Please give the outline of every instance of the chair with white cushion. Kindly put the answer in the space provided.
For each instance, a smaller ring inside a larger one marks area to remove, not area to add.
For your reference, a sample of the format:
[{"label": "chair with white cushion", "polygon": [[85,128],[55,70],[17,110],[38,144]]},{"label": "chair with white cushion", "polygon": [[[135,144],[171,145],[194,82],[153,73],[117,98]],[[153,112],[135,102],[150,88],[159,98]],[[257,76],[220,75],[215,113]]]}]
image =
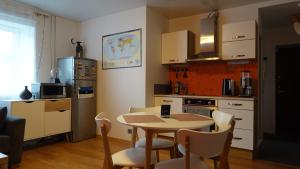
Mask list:
[{"label": "chair with white cushion", "polygon": [[[103,141],[103,146],[105,154],[103,169],[119,169],[123,167],[127,167],[144,168],[145,154],[145,149],[143,148],[130,148],[120,151],[116,153],[112,154],[110,148],[107,135],[109,132],[111,128],[111,124],[110,120],[103,117],[103,113],[99,113],[95,118],[96,123],[102,137]],[[153,167],[156,161],[155,153],[152,153],[151,158],[151,164]]]},{"label": "chair with white cushion", "polygon": [[[224,169],[229,169],[228,155],[230,149],[233,136],[233,132],[235,124],[235,122],[233,119],[233,115],[224,112],[218,111],[214,111],[212,114],[215,124],[215,131],[221,131],[228,128],[226,127],[231,124],[231,128],[229,133],[227,137],[226,143],[224,147],[224,151],[220,154],[216,156],[211,158],[214,162],[214,169],[217,169],[218,167],[218,161],[221,161],[221,155],[224,161],[222,164],[224,166],[220,166],[219,168]],[[179,144],[178,147],[179,151],[183,154],[185,154],[185,150],[182,145]],[[190,154],[193,156],[195,156],[195,154]]]},{"label": "chair with white cushion", "polygon": [[[169,150],[170,152],[170,157],[173,158],[174,158],[174,142],[166,139],[154,137],[152,141],[152,150],[155,150],[156,152],[156,156],[158,163],[159,161],[159,150]],[[145,148],[146,143],[146,139],[144,137],[144,132],[135,128],[133,128],[132,141],[133,147],[138,147]],[[130,113],[139,112],[147,112],[158,113],[160,114],[161,107],[159,106],[157,106],[155,107],[139,108],[135,107],[130,107],[129,110]],[[136,142],[136,135],[138,135],[139,138]]]},{"label": "chair with white cushion", "polygon": [[[185,148],[185,154],[183,158],[180,158],[163,161],[155,165],[155,169],[208,169],[208,166],[202,161],[206,158],[210,158],[220,154],[223,150],[226,139],[230,129],[230,126],[228,126],[228,129],[217,132],[202,132],[186,129],[182,129],[177,132],[177,142]],[[195,153],[195,156],[190,155]]]}]

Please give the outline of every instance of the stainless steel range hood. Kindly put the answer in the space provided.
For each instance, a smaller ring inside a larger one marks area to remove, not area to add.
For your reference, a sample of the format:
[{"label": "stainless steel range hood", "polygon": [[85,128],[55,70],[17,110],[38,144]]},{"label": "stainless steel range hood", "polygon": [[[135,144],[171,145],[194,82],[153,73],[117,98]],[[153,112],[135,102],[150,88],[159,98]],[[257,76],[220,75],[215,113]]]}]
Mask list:
[{"label": "stainless steel range hood", "polygon": [[217,46],[218,42],[217,41],[217,13],[215,12],[213,13],[211,13],[207,18],[203,19],[201,19],[200,24],[200,33],[201,31],[200,40],[200,53],[192,56],[188,57],[187,61],[189,62],[194,61],[202,61],[215,60],[219,60]]}]

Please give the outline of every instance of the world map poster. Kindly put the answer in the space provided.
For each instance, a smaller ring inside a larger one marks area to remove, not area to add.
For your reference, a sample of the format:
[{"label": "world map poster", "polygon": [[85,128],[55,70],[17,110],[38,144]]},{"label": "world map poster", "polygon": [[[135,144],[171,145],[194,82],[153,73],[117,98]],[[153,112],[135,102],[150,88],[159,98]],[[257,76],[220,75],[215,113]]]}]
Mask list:
[{"label": "world map poster", "polygon": [[113,69],[117,68],[134,67],[138,67],[142,65],[141,52],[141,29],[137,29],[133,30],[104,36],[102,38],[102,69]]}]

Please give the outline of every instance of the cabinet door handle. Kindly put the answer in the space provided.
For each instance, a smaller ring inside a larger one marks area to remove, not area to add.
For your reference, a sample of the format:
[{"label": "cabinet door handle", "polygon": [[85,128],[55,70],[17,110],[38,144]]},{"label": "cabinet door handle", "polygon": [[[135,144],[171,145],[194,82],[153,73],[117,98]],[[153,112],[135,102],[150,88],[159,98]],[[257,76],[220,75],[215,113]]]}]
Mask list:
[{"label": "cabinet door handle", "polygon": [[50,100],[51,102],[55,102],[59,100]]},{"label": "cabinet door handle", "polygon": [[237,137],[233,137],[234,140],[242,140],[244,138]]},{"label": "cabinet door handle", "polygon": [[238,36],[234,36],[233,39],[239,39],[247,37],[244,35],[236,35]]},{"label": "cabinet door handle", "polygon": [[241,55],[236,55],[236,57],[245,57],[247,55],[243,54],[239,54]]},{"label": "cabinet door handle", "polygon": [[239,121],[244,120],[241,118],[234,118],[234,120]]},{"label": "cabinet door handle", "polygon": [[228,105],[235,106],[242,106],[244,104],[238,103],[228,103]]},{"label": "cabinet door handle", "polygon": [[59,112],[65,112],[67,110],[59,110]]},{"label": "cabinet door handle", "polygon": [[174,59],[172,59],[168,61],[172,62],[176,62],[175,61]]},{"label": "cabinet door handle", "polygon": [[35,101],[25,101],[25,103],[33,103]]},{"label": "cabinet door handle", "polygon": [[170,100],[163,100],[163,102],[165,102],[170,103],[174,101]]}]

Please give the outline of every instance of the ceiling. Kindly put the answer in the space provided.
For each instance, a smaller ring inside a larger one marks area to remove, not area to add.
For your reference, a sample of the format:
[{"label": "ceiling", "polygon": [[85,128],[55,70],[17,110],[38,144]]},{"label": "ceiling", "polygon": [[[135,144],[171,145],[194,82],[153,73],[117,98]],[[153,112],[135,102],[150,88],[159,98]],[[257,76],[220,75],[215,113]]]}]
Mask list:
[{"label": "ceiling", "polygon": [[223,9],[245,5],[260,2],[268,0],[16,0],[16,1],[31,5],[47,11],[58,16],[61,16],[78,21],[82,21],[93,18],[107,15],[121,11],[127,10],[135,8],[146,5],[156,9],[159,12],[169,18],[173,18],[192,15],[207,12],[213,9]]},{"label": "ceiling", "polygon": [[292,15],[299,14],[300,14],[300,1],[296,1],[298,2],[294,2],[283,4],[270,7],[261,8],[259,12],[261,17],[261,22],[264,27],[270,27],[268,28],[275,27],[284,26],[288,25],[292,25]]}]

